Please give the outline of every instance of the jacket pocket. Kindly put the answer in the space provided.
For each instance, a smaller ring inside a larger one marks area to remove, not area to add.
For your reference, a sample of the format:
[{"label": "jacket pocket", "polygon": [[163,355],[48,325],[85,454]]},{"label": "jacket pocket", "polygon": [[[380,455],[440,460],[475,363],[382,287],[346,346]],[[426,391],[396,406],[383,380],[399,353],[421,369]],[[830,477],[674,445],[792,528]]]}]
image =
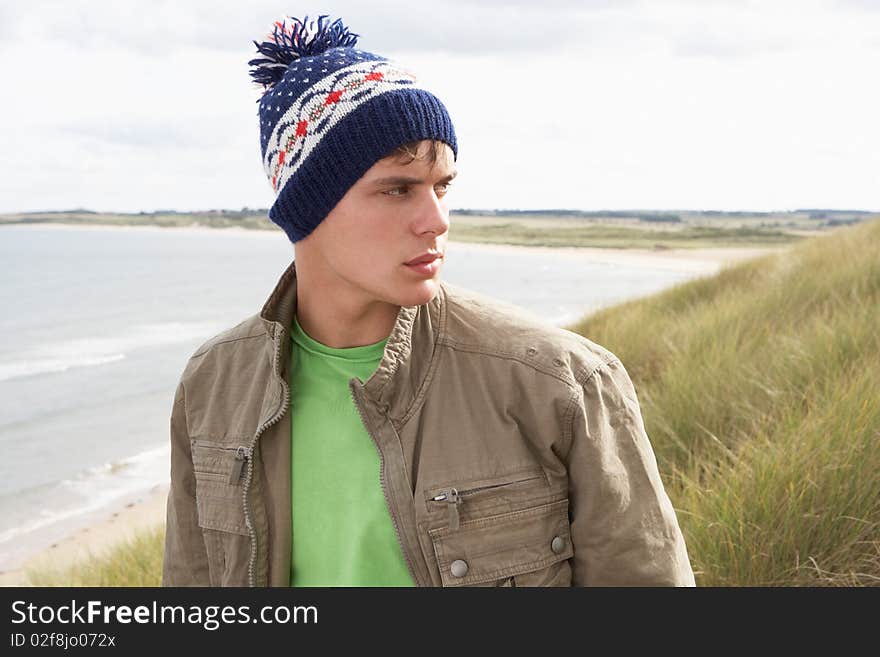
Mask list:
[{"label": "jacket pocket", "polygon": [[249,535],[244,512],[243,488],[241,484],[244,467],[249,456],[248,449],[243,446],[233,446],[200,440],[192,440],[193,469],[196,485],[196,497],[199,525],[203,528]]},{"label": "jacket pocket", "polygon": [[448,518],[447,527],[454,531],[462,521],[505,511],[512,511],[544,501],[549,501],[551,494],[543,468],[535,466],[526,469],[504,475],[431,488],[426,491],[426,504],[429,514],[445,512]]},{"label": "jacket pocket", "polygon": [[202,532],[207,552],[210,582],[211,586],[230,586],[247,585],[247,567],[250,551],[250,537],[244,512],[243,485],[243,470],[251,454],[246,447],[196,439],[191,442],[198,522]]},{"label": "jacket pocket", "polygon": [[569,560],[573,555],[568,514],[568,498],[524,509],[461,522],[458,530],[442,527],[428,530],[444,587],[473,586],[571,586],[571,569]]}]

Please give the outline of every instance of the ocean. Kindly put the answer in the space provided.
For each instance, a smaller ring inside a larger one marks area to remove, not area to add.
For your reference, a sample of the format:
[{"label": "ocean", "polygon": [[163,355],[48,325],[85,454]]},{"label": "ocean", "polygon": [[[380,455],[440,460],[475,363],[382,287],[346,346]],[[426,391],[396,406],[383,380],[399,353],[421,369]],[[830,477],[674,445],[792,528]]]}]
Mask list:
[{"label": "ocean", "polygon": [[[0,227],[0,308],[0,448],[4,457],[0,485],[0,571],[16,567],[25,557],[99,515],[169,480],[168,424],[175,387],[188,357],[206,339],[259,311],[278,279],[293,258],[293,248],[280,231],[227,231],[215,229],[107,229],[21,225]],[[693,277],[700,273],[648,266],[606,264],[568,253],[451,243],[443,271],[443,279],[520,306],[560,327],[601,306],[648,294]]]}]

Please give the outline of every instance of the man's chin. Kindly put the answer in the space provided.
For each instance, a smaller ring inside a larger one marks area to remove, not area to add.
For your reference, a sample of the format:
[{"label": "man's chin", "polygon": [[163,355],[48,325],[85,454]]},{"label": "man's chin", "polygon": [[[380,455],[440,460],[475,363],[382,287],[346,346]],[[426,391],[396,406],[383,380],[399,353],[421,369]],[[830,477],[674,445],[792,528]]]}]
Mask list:
[{"label": "man's chin", "polygon": [[428,303],[436,296],[439,291],[440,285],[440,275],[407,285],[405,290],[401,291],[397,304],[403,306],[416,306]]}]

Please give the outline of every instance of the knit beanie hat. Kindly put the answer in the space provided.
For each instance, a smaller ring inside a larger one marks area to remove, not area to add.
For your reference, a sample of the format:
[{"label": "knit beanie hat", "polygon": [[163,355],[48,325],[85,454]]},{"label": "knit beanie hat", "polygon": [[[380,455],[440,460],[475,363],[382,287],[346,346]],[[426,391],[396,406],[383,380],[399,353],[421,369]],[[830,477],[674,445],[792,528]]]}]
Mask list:
[{"label": "knit beanie hat", "polygon": [[387,58],[355,48],[358,35],[350,33],[339,18],[330,23],[326,14],[313,21],[286,16],[275,22],[273,30],[262,43],[253,42],[263,57],[249,60],[251,78],[264,87],[259,103],[261,146],[264,169],[277,196],[267,216],[284,230],[292,243],[305,238],[320,223],[344,195],[371,166],[402,144],[426,139],[441,140],[450,146],[457,160],[457,145],[453,124],[442,101],[418,84],[414,74]]}]

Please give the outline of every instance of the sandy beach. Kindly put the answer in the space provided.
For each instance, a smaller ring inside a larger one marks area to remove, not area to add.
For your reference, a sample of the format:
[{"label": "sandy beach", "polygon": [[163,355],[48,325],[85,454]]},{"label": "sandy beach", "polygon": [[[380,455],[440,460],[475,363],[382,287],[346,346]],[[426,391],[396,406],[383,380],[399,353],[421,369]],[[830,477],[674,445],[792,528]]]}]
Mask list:
[{"label": "sandy beach", "polygon": [[138,532],[164,523],[168,489],[167,485],[158,485],[124,502],[122,506],[109,508],[91,515],[87,524],[53,543],[50,547],[36,552],[17,567],[0,573],[0,586],[30,586],[26,570],[31,569],[39,570],[43,568],[61,569],[102,553],[116,544],[129,539]]},{"label": "sandy beach", "polygon": [[[119,501],[114,505],[79,520],[67,533],[44,549],[38,549],[23,560],[0,573],[0,586],[28,586],[27,570],[44,568],[59,569],[100,553],[140,531],[164,522],[168,487],[164,483]],[[631,249],[530,247],[462,242],[448,242],[448,248],[470,252],[503,251],[513,253],[527,251],[551,253],[561,258],[582,258],[594,262],[612,265],[659,268],[700,275],[711,275],[725,265],[783,250],[789,247],[747,248],[652,249]],[[113,231],[180,231],[191,234],[209,231],[213,234],[226,233],[258,239],[284,240],[282,231],[232,228],[135,226],[45,224],[15,224],[28,230]]]},{"label": "sandy beach", "polygon": [[645,249],[626,249],[583,247],[560,247],[522,246],[449,241],[449,248],[460,248],[494,250],[502,250],[513,252],[524,250],[549,253],[564,257],[582,258],[595,262],[628,266],[656,268],[698,274],[715,272],[725,265],[784,250],[788,246],[772,247],[670,249],[659,250]]}]

